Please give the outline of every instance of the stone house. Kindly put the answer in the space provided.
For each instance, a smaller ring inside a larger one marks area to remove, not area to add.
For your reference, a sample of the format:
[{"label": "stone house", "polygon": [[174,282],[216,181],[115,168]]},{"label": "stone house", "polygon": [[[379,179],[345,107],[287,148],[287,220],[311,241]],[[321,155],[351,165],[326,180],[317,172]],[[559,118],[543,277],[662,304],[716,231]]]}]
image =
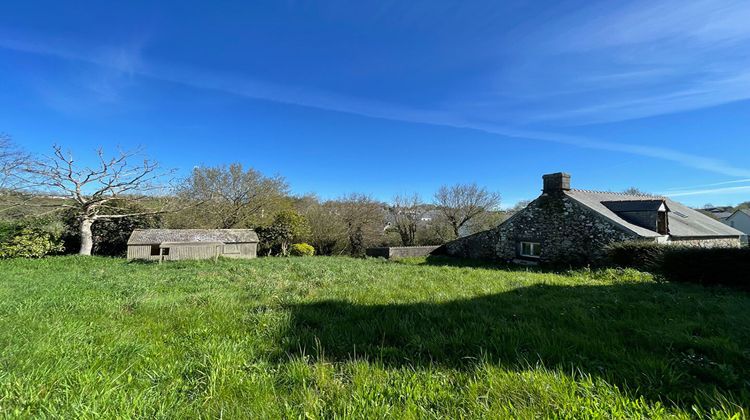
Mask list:
[{"label": "stone house", "polygon": [[664,197],[571,189],[569,174],[557,173],[543,176],[543,193],[523,209],[495,228],[449,242],[440,248],[437,252],[456,257],[531,264],[543,263],[552,264],[578,264],[595,263],[606,257],[606,246],[617,242],[639,240],[693,246],[718,247],[740,247],[741,232],[693,209]]},{"label": "stone house", "polygon": [[220,257],[249,259],[257,257],[258,236],[253,230],[247,229],[137,229],[132,232],[127,245],[127,260],[133,260],[172,261],[194,259],[214,259]]}]

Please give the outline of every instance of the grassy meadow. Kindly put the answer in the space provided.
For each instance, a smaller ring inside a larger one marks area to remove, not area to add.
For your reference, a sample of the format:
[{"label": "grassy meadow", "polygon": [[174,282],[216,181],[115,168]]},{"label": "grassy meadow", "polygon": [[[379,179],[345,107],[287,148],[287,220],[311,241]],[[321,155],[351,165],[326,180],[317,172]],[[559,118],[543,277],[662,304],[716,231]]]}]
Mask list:
[{"label": "grassy meadow", "polygon": [[484,267],[443,259],[394,262],[329,257],[263,258],[250,261],[188,262],[158,264],[130,263],[120,259],[68,257],[0,261],[0,416],[121,417],[325,418],[338,417],[396,418],[525,417],[684,417],[745,418],[750,410],[750,295],[736,290],[656,282],[650,275],[632,271],[580,271],[560,274]]}]

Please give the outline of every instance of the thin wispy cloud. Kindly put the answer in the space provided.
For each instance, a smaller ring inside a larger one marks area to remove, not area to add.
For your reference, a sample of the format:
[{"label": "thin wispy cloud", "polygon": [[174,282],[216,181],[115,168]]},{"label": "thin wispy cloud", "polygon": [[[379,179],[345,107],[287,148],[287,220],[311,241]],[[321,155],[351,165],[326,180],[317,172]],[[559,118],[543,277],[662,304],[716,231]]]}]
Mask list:
[{"label": "thin wispy cloud", "polygon": [[[114,48],[66,47],[58,45],[51,47],[43,43],[0,39],[0,48],[78,61],[107,68],[119,73],[124,73],[201,89],[207,89],[253,99],[389,120],[475,130],[513,139],[550,142],[584,148],[623,153],[674,162],[689,167],[733,177],[750,177],[750,169],[734,166],[722,160],[704,157],[666,148],[652,146],[611,142],[578,136],[565,135],[552,132],[513,128],[499,124],[475,121],[456,111],[420,109],[301,87],[286,86],[248,78],[237,74],[188,67],[145,59],[138,50],[131,50]],[[86,55],[79,51],[87,51]]]},{"label": "thin wispy cloud", "polygon": [[[135,85],[134,77],[140,76],[135,69],[142,67],[141,56],[142,42],[133,42],[115,47],[97,47],[85,44],[71,44],[68,40],[64,44],[58,39],[53,43],[30,42],[6,37],[0,40],[0,48],[62,59],[72,62],[80,62],[92,65],[85,67],[76,67],[66,71],[60,71],[56,79],[29,75],[29,84],[45,104],[63,113],[70,114],[77,114],[99,109],[103,105],[117,104],[121,101],[124,91]],[[86,50],[86,54],[79,53]]]},{"label": "thin wispy cloud", "polygon": [[668,189],[668,191],[673,191],[678,192],[684,190],[691,190],[697,188],[715,187],[717,186],[739,184],[746,184],[744,183],[750,184],[750,178],[745,178],[747,179],[742,179],[725,181],[713,183],[704,184],[696,185],[685,187],[677,187]]},{"label": "thin wispy cloud", "polygon": [[554,40],[560,48],[572,50],[587,50],[674,41],[688,42],[692,45],[702,45],[712,47],[717,43],[735,43],[750,39],[750,29],[747,24],[750,19],[750,5],[744,0],[696,0],[688,2],[677,0],[666,0],[654,1],[640,0],[642,1],[616,4],[594,4],[575,18],[568,21],[572,28]]},{"label": "thin wispy cloud", "polygon": [[750,185],[746,186],[730,187],[721,188],[705,189],[686,191],[680,192],[666,192],[664,195],[671,197],[680,197],[700,195],[718,194],[739,193],[745,193],[750,191]]},{"label": "thin wispy cloud", "polygon": [[[511,73],[504,82],[520,97],[541,96],[539,100],[527,103],[536,112],[519,117],[531,123],[543,122],[560,125],[581,125],[620,121],[699,109],[750,99],[750,24],[750,2],[743,0],[706,1],[653,0],[615,3],[593,3],[568,15],[533,22],[539,29],[524,27],[530,34],[522,47],[531,52],[520,59],[523,73]],[[543,94],[561,90],[565,96]],[[521,88],[514,88],[510,81],[515,81]]]}]

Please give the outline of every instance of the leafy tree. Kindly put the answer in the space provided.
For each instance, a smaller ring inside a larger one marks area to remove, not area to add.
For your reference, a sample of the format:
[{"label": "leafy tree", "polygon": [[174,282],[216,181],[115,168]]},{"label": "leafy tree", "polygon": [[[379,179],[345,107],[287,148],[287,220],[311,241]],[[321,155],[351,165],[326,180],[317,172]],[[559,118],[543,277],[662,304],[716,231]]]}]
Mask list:
[{"label": "leafy tree", "polygon": [[[156,200],[153,195],[165,188],[160,182],[172,172],[163,171],[158,164],[145,158],[136,164],[130,162],[139,156],[139,152],[121,152],[113,158],[106,158],[101,148],[97,153],[98,163],[92,167],[78,165],[70,153],[64,153],[61,147],[54,145],[52,156],[35,161],[24,168],[25,181],[35,188],[45,191],[60,197],[54,201],[44,205],[53,211],[70,210],[76,214],[78,222],[78,231],[81,239],[79,251],[79,255],[91,255],[94,242],[92,227],[97,221],[126,218],[150,214],[158,214],[167,211],[170,200]],[[132,213],[117,213],[111,203],[117,201],[137,202],[146,200],[159,204],[158,209]]]},{"label": "leafy tree", "polygon": [[310,232],[309,224],[305,218],[294,210],[285,210],[277,214],[270,226],[258,228],[257,231],[263,244],[267,249],[268,255],[272,254],[273,249],[277,249],[280,256],[289,256],[289,246],[296,241],[303,240],[309,236]]},{"label": "leafy tree", "polygon": [[452,228],[454,237],[460,236],[461,228],[465,226],[468,222],[485,213],[496,208],[500,203],[500,195],[493,192],[489,192],[485,187],[479,187],[475,184],[457,184],[452,186],[442,186],[434,196],[435,204]]},{"label": "leafy tree", "polygon": [[179,195],[183,201],[201,203],[195,208],[182,213],[192,219],[181,223],[191,226],[199,226],[209,228],[239,228],[263,224],[263,218],[270,216],[279,208],[279,202],[284,200],[288,192],[288,186],[282,177],[267,177],[253,168],[244,169],[241,163],[233,163],[228,166],[206,167],[195,168],[190,176],[180,188]]}]

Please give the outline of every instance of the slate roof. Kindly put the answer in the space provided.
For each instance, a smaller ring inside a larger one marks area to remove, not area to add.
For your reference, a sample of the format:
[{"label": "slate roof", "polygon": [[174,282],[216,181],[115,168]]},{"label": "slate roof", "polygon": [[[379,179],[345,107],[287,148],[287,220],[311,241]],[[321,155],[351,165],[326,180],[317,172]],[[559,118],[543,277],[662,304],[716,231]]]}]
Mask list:
[{"label": "slate roof", "polygon": [[710,213],[714,217],[720,220],[725,220],[734,214],[734,209],[731,207],[714,207],[710,208],[705,208],[700,210],[705,213]]},{"label": "slate roof", "polygon": [[617,205],[624,207],[642,205],[635,203],[654,202],[664,202],[669,210],[668,216],[669,224],[669,235],[676,237],[690,238],[713,237],[737,237],[743,235],[743,233],[722,223],[721,222],[666,197],[643,195],[634,195],[622,193],[604,192],[573,189],[565,192],[566,195],[608,219],[623,228],[644,237],[650,238],[663,236],[656,232],[633,224],[623,219],[614,211],[605,204],[615,202],[623,202]]},{"label": "slate roof", "polygon": [[151,245],[160,244],[164,242],[199,242],[214,243],[218,242],[225,243],[258,243],[258,236],[254,231],[249,229],[135,229],[128,240],[128,245]]},{"label": "slate roof", "polygon": [[734,216],[735,214],[740,213],[745,214],[745,215],[750,217],[750,209],[748,209],[742,208],[744,209],[739,209],[732,213],[731,214],[730,216]]}]

